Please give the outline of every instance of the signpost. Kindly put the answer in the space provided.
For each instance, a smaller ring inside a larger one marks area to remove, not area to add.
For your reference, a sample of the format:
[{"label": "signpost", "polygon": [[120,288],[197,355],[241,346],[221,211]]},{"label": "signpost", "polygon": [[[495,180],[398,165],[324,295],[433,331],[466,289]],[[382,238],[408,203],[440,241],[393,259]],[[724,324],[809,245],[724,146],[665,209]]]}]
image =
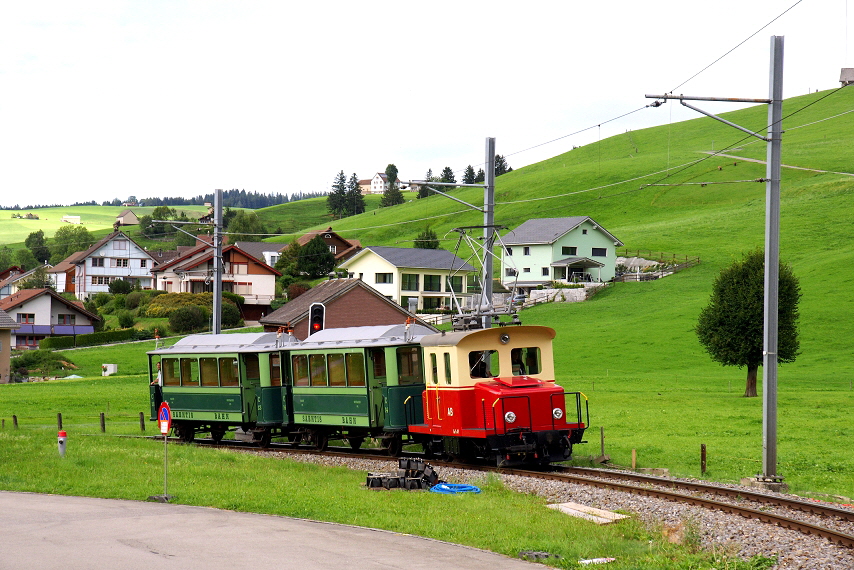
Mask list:
[{"label": "signpost", "polygon": [[157,419],[160,431],[164,438],[164,491],[163,495],[158,495],[150,496],[149,500],[160,502],[168,502],[172,497],[167,493],[168,485],[168,434],[171,429],[172,417],[170,408],[167,402],[163,401],[160,406],[157,415]]}]

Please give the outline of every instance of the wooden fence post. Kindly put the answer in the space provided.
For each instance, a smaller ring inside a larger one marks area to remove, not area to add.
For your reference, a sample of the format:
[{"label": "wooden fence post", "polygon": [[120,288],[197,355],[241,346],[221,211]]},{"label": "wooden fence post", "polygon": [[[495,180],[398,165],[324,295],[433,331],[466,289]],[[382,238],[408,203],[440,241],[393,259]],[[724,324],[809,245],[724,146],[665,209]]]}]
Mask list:
[{"label": "wooden fence post", "polygon": [[631,460],[631,466],[632,470],[636,469],[637,458],[637,454],[636,449],[632,449]]},{"label": "wooden fence post", "polygon": [[62,419],[62,415],[61,413],[57,413],[57,428],[58,430],[62,430],[63,428]]},{"label": "wooden fence post", "polygon": [[145,425],[144,414],[145,413],[141,412],[139,414],[140,428],[142,432],[145,432]]},{"label": "wooden fence post", "polygon": [[106,429],[105,422],[105,415],[102,411],[102,413],[100,413],[100,420],[101,432],[105,434]]},{"label": "wooden fence post", "polygon": [[706,444],[701,444],[701,473],[704,474],[706,473],[707,459]]},{"label": "wooden fence post", "polygon": [[14,429],[18,430],[18,419],[16,415],[13,415],[12,417],[13,421],[13,425]]}]

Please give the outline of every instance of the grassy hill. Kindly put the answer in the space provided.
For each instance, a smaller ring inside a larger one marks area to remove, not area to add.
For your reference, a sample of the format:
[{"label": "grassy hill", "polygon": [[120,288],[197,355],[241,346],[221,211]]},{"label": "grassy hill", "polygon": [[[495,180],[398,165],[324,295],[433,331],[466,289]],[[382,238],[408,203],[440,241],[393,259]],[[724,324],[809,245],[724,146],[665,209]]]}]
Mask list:
[{"label": "grassy hill", "polygon": [[[764,245],[765,184],[754,180],[765,177],[765,165],[744,159],[765,160],[765,143],[704,116],[695,120],[625,133],[514,171],[496,179],[496,222],[513,228],[532,217],[591,216],[632,249],[646,249],[701,257],[701,265],[655,282],[618,284],[586,303],[545,305],[523,312],[523,322],[555,327],[558,381],[569,390],[580,390],[589,395],[593,426],[606,425],[608,452],[623,465],[636,447],[645,466],[664,466],[697,477],[699,443],[715,448],[715,472],[706,476],[731,480],[761,471],[762,402],[758,399],[742,399],[746,370],[718,366],[701,348],[694,332],[697,316],[708,301],[717,272],[747,251]],[[781,365],[779,372],[779,469],[796,488],[833,491],[851,496],[854,490],[833,476],[854,469],[854,461],[846,451],[852,442],[845,416],[854,403],[852,350],[854,290],[850,283],[854,237],[854,155],[854,89],[789,98],[784,105],[781,211],[781,258],[792,265],[801,283],[801,354],[795,363]],[[456,241],[453,227],[482,224],[482,215],[445,198],[435,196],[333,222],[334,231],[368,245],[408,246],[429,223],[450,250]],[[765,130],[768,109],[763,105],[724,114],[728,120],[754,130]],[[454,190],[459,199],[481,205],[482,190]],[[596,434],[589,435],[595,447],[580,453],[597,453]],[[710,156],[712,148],[731,156]]]}]

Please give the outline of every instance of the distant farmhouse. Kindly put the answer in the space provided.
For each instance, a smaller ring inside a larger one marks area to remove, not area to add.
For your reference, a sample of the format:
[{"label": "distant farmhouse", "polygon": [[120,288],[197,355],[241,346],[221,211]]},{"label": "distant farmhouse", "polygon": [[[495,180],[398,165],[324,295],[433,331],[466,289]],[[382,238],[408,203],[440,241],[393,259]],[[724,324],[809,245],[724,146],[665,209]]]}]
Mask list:
[{"label": "distant farmhouse", "polygon": [[502,270],[501,275],[502,284],[509,287],[516,286],[523,289],[534,288],[552,281],[563,282],[603,282],[611,280],[615,276],[616,249],[624,244],[589,216],[575,216],[577,217],[530,219],[501,238],[504,247],[501,253]]}]

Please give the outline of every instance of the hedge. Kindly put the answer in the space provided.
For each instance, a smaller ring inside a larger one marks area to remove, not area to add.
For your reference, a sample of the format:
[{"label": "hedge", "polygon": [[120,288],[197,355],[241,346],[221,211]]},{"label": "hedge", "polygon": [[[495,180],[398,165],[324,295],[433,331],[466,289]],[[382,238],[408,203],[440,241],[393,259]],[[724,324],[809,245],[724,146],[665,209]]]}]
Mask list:
[{"label": "hedge", "polygon": [[46,349],[62,349],[76,347],[92,346],[134,339],[135,332],[133,328],[98,332],[87,334],[72,336],[49,337],[39,341],[39,347]]}]

